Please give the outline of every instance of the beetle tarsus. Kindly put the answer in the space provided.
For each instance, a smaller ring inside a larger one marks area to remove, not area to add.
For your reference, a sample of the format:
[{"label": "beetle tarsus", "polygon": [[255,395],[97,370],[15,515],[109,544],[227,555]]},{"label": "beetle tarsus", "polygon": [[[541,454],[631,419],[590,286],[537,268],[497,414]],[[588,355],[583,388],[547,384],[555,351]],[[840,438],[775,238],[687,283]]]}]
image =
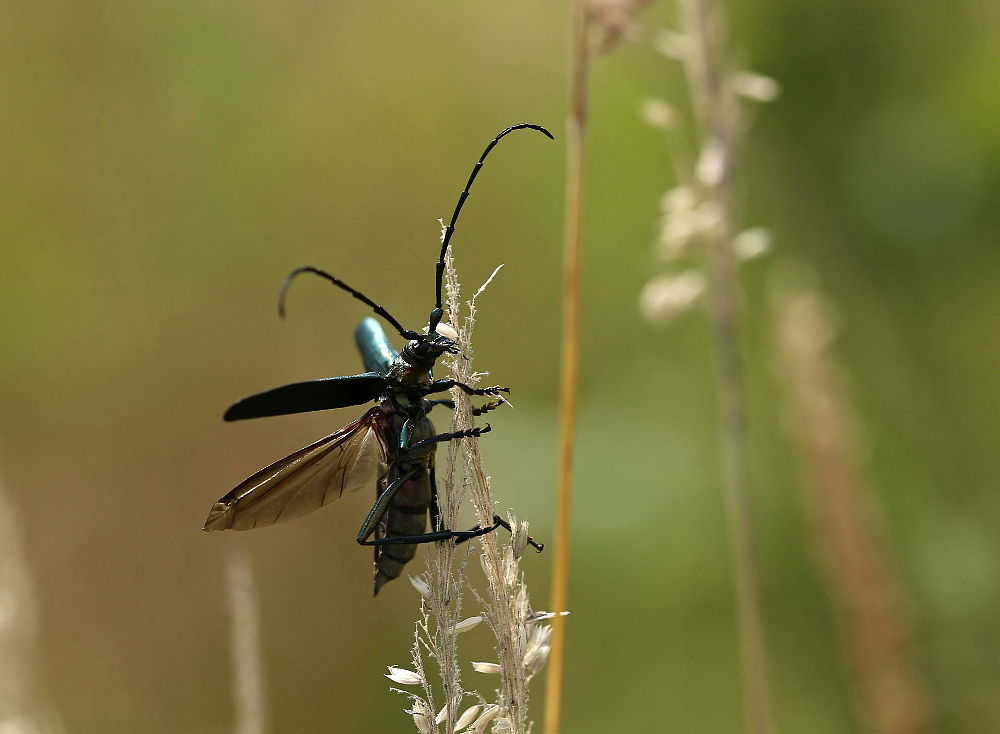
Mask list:
[{"label": "beetle tarsus", "polygon": [[456,439],[474,437],[478,437],[491,431],[491,426],[488,422],[483,428],[477,427],[457,432],[451,434],[452,438]]},{"label": "beetle tarsus", "polygon": [[[497,525],[506,529],[513,535],[513,531],[509,523],[498,516],[495,516],[494,520]],[[536,543],[531,536],[528,536],[527,543],[536,549],[536,551],[540,553],[544,548],[544,544]]]},{"label": "beetle tarsus", "polygon": [[485,396],[499,396],[499,393],[510,393],[510,388],[497,385],[491,387],[475,389],[474,394]]},{"label": "beetle tarsus", "polygon": [[[472,533],[466,537],[457,533],[453,534],[457,539],[457,545],[479,535],[483,535],[500,527],[504,528],[513,534],[510,524],[497,515],[494,515],[494,521],[491,527],[484,531],[478,525],[471,531],[467,532]],[[544,548],[544,544],[537,543],[529,536],[526,542],[533,547],[540,553]]]},{"label": "beetle tarsus", "polygon": [[501,397],[489,402],[478,408],[474,408],[472,411],[472,415],[477,417],[495,409],[508,402]]},{"label": "beetle tarsus", "polygon": [[477,437],[492,430],[488,422],[485,427],[480,428],[478,427],[452,433],[445,433],[436,435],[405,448],[405,453],[411,453],[415,450],[433,444],[466,438]]}]

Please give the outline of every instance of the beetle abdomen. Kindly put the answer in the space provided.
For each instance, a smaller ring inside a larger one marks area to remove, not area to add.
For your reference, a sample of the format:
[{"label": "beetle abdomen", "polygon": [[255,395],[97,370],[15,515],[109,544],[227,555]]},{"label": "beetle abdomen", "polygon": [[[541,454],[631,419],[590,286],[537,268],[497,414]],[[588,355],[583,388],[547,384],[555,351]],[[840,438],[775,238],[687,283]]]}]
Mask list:
[{"label": "beetle abdomen", "polygon": [[[406,482],[389,504],[385,519],[385,537],[401,537],[423,535],[427,528],[427,512],[431,502],[432,489],[430,479],[430,472],[425,470],[420,476],[413,480]],[[416,555],[417,544],[388,544],[376,546],[375,557],[374,593],[377,594],[381,586],[400,575],[406,563]]]}]

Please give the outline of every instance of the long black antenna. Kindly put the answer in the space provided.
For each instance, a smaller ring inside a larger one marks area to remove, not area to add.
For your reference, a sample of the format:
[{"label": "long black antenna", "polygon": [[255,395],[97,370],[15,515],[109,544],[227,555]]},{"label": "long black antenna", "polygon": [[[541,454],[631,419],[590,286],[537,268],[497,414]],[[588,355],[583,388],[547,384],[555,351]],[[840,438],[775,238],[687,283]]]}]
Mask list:
[{"label": "long black antenna", "polygon": [[543,127],[535,124],[523,123],[509,127],[496,136],[486,148],[473,170],[464,189],[461,194],[451,220],[444,232],[441,251],[436,268],[436,306],[431,315],[429,332],[433,332],[443,316],[442,303],[442,284],[444,269],[444,260],[452,235],[455,230],[455,225],[464,204],[469,195],[470,189],[487,156],[490,152],[505,135],[519,129],[531,129],[541,132],[549,138],[554,140],[553,135]]},{"label": "long black antenna", "polygon": [[382,307],[371,300],[362,293],[351,287],[338,278],[321,269],[309,266],[305,266],[293,270],[286,278],[281,288],[278,305],[279,315],[283,320],[285,316],[285,302],[288,290],[293,279],[302,273],[312,273],[329,281],[338,287],[350,293],[355,298],[361,301],[373,309],[375,313],[388,321],[404,339],[413,340],[422,336],[411,330],[404,329],[397,320]]}]

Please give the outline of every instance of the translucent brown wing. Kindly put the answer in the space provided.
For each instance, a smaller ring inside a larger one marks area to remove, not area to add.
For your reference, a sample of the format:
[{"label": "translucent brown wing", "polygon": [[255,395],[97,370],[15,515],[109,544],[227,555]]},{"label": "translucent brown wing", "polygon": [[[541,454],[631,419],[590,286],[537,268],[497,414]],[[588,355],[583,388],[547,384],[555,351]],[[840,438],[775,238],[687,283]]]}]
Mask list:
[{"label": "translucent brown wing", "polygon": [[241,483],[213,506],[204,527],[207,531],[228,529],[243,530],[272,525],[302,517],[339,498],[345,492],[372,487],[384,471],[387,461],[387,447],[381,423],[383,415],[377,406],[349,425],[259,471]]}]

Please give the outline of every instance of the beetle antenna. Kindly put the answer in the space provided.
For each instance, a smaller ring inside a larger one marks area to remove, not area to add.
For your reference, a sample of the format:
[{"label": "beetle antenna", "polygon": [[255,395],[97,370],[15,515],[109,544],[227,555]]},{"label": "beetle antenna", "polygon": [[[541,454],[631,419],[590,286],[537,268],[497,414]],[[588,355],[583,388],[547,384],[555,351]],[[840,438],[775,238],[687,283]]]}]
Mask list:
[{"label": "beetle antenna", "polygon": [[348,292],[355,298],[361,301],[373,309],[376,314],[382,317],[392,325],[402,337],[408,340],[418,339],[422,336],[413,331],[403,328],[398,321],[381,306],[377,304],[360,292],[348,285],[338,278],[321,269],[309,266],[305,266],[293,270],[286,278],[282,285],[279,296],[278,309],[280,318],[285,319],[285,303],[288,291],[292,280],[302,273],[312,273],[329,281],[338,287]]},{"label": "beetle antenna", "polygon": [[441,252],[436,267],[436,305],[431,314],[429,332],[434,332],[443,315],[442,304],[442,282],[445,265],[444,260],[458,218],[464,204],[469,195],[471,187],[488,154],[505,135],[519,129],[531,129],[541,132],[549,138],[554,140],[552,134],[543,127],[535,124],[523,123],[506,128],[491,141],[476,164],[459,199],[450,222],[443,233]]}]

